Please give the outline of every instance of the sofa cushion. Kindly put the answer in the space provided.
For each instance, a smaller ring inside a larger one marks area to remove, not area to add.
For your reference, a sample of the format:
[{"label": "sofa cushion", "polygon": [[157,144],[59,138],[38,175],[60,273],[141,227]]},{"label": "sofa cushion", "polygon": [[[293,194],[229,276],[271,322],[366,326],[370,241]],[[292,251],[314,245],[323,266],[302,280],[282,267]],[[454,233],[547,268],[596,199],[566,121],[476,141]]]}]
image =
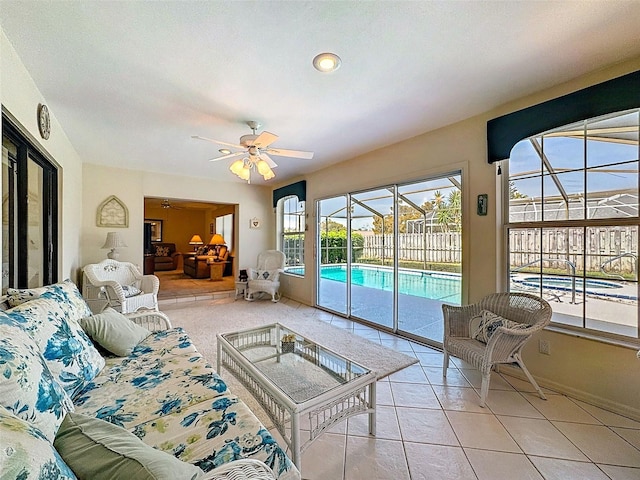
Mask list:
[{"label": "sofa cushion", "polygon": [[11,412],[0,406],[0,462],[2,479],[42,479],[73,480],[77,479],[72,470],[68,467],[42,431],[28,422],[15,416]]},{"label": "sofa cushion", "polygon": [[246,405],[234,395],[226,395],[190,407],[173,415],[149,421],[136,427],[133,432],[148,444],[174,455],[182,460],[196,465],[206,472],[226,463],[243,458],[257,459],[265,463],[277,474],[279,479],[299,478],[299,474],[283,450]]},{"label": "sofa cushion", "polygon": [[197,351],[191,354],[170,356],[160,359],[151,354],[140,357],[110,358],[108,365],[74,400],[76,411],[94,417],[100,418],[128,429],[134,428],[137,424],[173,414],[198,403],[223,395],[227,392],[227,386],[214,370]]},{"label": "sofa cushion", "polygon": [[104,366],[104,360],[73,316],[83,313],[78,319],[91,314],[85,302],[83,308],[74,300],[68,298],[64,291],[57,289],[43,294],[39,298],[24,303],[6,311],[6,313],[19,323],[35,341],[55,379],[61,384],[71,398],[89,382],[93,379]]},{"label": "sofa cushion", "polygon": [[168,257],[170,253],[170,249],[168,246],[164,246],[156,245],[155,248],[155,256],[158,257]]},{"label": "sofa cushion", "polygon": [[7,297],[7,301],[10,307],[13,307],[34,299],[40,297],[44,293],[50,290],[50,286],[43,286],[45,287],[40,287],[28,289],[22,289],[8,288],[6,293]]},{"label": "sofa cushion", "polygon": [[46,438],[52,441],[58,428],[67,412],[73,410],[73,405],[62,387],[55,381],[34,341],[11,317],[0,312],[0,404],[13,414],[38,428]]},{"label": "sofa cushion", "polygon": [[254,279],[257,280],[277,281],[279,277],[279,270],[257,270],[256,272],[255,270],[255,275]]},{"label": "sofa cushion", "polygon": [[84,318],[80,320],[80,324],[89,337],[110,352],[121,357],[130,355],[134,347],[151,334],[149,330],[136,324],[119,312],[111,308],[106,308],[102,313]]},{"label": "sofa cushion", "polygon": [[97,480],[193,480],[203,475],[202,469],[181,461],[173,456],[148,446],[135,436],[122,428],[104,421],[79,414],[72,413],[66,416],[56,437],[54,445],[64,460],[74,471],[80,480],[86,479]]}]

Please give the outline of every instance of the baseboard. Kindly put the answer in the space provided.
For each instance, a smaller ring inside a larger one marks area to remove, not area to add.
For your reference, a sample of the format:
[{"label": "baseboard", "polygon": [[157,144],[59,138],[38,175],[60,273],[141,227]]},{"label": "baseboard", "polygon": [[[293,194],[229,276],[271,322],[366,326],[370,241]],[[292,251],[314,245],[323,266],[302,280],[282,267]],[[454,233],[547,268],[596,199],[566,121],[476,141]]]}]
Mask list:
[{"label": "baseboard", "polygon": [[[640,408],[623,405],[605,398],[577,389],[562,384],[543,377],[535,377],[538,384],[542,387],[567,396],[621,415],[632,419],[636,421],[640,421]],[[528,382],[528,380],[520,368],[504,365],[500,365],[500,372],[510,375],[524,381]]]}]

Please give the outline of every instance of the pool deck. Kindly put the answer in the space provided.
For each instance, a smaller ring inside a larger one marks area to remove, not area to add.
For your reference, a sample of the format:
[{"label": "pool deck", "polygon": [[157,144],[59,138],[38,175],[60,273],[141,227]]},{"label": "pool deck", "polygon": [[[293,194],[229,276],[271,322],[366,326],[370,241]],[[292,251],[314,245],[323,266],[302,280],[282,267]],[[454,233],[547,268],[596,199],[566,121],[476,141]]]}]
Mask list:
[{"label": "pool deck", "polygon": [[[635,338],[638,334],[638,310],[637,301],[599,296],[587,295],[586,302],[582,292],[576,292],[576,300],[573,304],[571,291],[550,289],[544,289],[543,297],[551,304],[553,311],[553,321],[557,323],[582,327],[583,308],[586,314],[585,327]],[[446,298],[434,300],[412,295],[398,294],[398,311],[399,333],[406,332],[438,343],[442,343],[443,333],[442,303],[458,304],[457,299]],[[353,285],[351,297],[352,307],[351,316],[355,319],[362,319],[392,329],[393,325],[393,292],[373,288]],[[335,280],[321,279],[318,306],[346,315],[346,284]],[[637,284],[626,283],[619,291],[625,296],[637,297]],[[520,284],[512,284],[513,291],[522,291],[535,294],[539,293],[534,289],[522,289]]]}]

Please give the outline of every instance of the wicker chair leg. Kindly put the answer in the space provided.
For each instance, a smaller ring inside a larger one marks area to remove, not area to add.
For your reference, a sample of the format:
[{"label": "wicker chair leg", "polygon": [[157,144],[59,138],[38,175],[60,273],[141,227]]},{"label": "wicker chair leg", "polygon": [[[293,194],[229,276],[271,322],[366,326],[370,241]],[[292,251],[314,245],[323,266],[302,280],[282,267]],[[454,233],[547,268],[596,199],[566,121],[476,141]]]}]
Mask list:
[{"label": "wicker chair leg", "polygon": [[491,371],[490,370],[487,372],[482,374],[481,396],[480,405],[480,406],[484,408],[489,389]]},{"label": "wicker chair leg", "polygon": [[443,378],[446,378],[447,371],[449,364],[449,355],[446,349],[444,350],[443,351],[444,354],[443,359]]},{"label": "wicker chair leg", "polygon": [[535,388],[541,399],[546,400],[547,399],[543,392],[535,380],[526,367],[519,353],[518,353],[514,355],[517,363],[525,374],[527,378],[534,388]]}]

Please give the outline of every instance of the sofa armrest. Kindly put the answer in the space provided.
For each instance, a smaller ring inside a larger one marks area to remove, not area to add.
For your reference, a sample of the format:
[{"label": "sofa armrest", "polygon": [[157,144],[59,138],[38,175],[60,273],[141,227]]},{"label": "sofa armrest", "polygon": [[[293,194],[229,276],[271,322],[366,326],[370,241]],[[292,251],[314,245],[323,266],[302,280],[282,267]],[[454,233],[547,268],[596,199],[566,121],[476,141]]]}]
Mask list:
[{"label": "sofa armrest", "polygon": [[203,475],[200,480],[232,480],[236,479],[259,480],[276,480],[276,477],[272,469],[262,462],[254,459],[239,459],[224,464]]},{"label": "sofa armrest", "polygon": [[135,323],[151,331],[158,331],[171,329],[172,327],[171,323],[167,315],[162,312],[156,311],[146,311],[144,310],[133,313],[125,314],[125,316]]}]

